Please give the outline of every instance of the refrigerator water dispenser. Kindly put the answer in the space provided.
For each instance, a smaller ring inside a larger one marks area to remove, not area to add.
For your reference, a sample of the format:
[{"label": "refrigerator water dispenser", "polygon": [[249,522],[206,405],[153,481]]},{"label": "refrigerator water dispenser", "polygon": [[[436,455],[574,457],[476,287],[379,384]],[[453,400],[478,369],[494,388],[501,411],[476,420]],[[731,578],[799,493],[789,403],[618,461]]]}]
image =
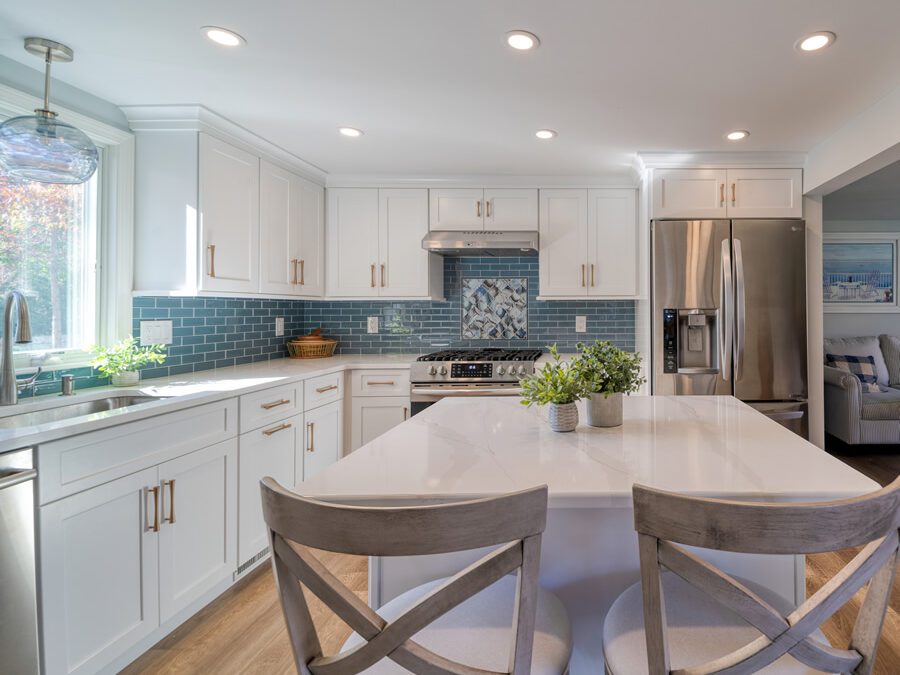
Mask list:
[{"label": "refrigerator water dispenser", "polygon": [[699,308],[681,309],[665,308],[663,312],[663,343],[664,347],[663,372],[669,374],[715,374],[719,372],[719,360],[717,334],[718,311],[714,309],[703,309]]}]

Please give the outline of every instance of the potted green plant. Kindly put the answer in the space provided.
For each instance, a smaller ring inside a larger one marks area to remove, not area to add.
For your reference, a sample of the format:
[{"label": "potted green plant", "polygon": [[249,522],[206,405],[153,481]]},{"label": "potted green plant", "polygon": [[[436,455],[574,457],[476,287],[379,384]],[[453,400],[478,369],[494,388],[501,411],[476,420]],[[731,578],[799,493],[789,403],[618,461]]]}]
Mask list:
[{"label": "potted green plant", "polygon": [[165,361],[164,346],[157,344],[141,347],[133,336],[129,336],[117,343],[106,347],[93,346],[88,349],[96,355],[90,364],[110,379],[113,386],[136,386],[140,379],[140,367],[151,364],[161,364]]},{"label": "potted green plant", "polygon": [[623,396],[637,391],[645,380],[641,375],[641,358],[638,354],[622,350],[609,341],[596,341],[589,345],[582,343],[576,345],[582,354],[572,362],[572,368],[575,372],[588,399],[587,412],[587,421],[589,425],[597,427],[612,427],[621,425],[623,421]]},{"label": "potted green plant", "polygon": [[531,375],[521,380],[522,396],[522,403],[529,407],[535,404],[549,406],[549,423],[552,431],[563,432],[574,431],[578,423],[578,411],[575,402],[582,397],[584,391],[582,382],[577,373],[571,365],[563,362],[555,344],[549,349],[554,361],[539,368]]}]

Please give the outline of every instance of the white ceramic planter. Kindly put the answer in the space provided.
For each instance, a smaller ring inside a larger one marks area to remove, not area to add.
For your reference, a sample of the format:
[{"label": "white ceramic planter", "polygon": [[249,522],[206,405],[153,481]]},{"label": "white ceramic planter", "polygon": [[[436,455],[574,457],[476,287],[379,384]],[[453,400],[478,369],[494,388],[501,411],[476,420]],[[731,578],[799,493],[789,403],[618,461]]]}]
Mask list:
[{"label": "white ceramic planter", "polygon": [[590,426],[599,427],[614,427],[622,425],[623,421],[623,394],[616,393],[605,396],[601,393],[594,393],[590,395],[587,404],[587,422]]},{"label": "white ceramic planter", "polygon": [[112,386],[123,387],[130,387],[137,386],[140,380],[140,371],[127,371],[112,375],[110,379]]},{"label": "white ceramic planter", "polygon": [[575,430],[578,424],[578,410],[575,403],[559,404],[553,404],[549,404],[548,419],[551,430],[558,432],[570,432]]}]

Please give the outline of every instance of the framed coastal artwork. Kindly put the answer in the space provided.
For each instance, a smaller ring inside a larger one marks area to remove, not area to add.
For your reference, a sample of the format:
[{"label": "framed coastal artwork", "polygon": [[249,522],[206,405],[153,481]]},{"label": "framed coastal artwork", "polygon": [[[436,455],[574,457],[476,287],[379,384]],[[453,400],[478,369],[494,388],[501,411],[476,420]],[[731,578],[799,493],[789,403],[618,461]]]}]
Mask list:
[{"label": "framed coastal artwork", "polygon": [[823,307],[825,312],[854,312],[863,313],[900,311],[897,299],[898,275],[898,242],[900,234],[886,233],[823,233]]}]

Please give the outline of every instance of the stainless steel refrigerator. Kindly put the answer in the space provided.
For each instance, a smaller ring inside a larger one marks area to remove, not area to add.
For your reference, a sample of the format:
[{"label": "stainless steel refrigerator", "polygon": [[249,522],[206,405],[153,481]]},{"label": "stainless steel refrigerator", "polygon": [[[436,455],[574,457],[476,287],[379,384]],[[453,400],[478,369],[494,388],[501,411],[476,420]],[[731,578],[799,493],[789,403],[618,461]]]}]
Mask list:
[{"label": "stainless steel refrigerator", "polygon": [[707,220],[661,221],[652,222],[652,390],[654,394],[697,395],[733,395],[803,436],[808,438],[805,240],[805,224],[799,220]]}]

